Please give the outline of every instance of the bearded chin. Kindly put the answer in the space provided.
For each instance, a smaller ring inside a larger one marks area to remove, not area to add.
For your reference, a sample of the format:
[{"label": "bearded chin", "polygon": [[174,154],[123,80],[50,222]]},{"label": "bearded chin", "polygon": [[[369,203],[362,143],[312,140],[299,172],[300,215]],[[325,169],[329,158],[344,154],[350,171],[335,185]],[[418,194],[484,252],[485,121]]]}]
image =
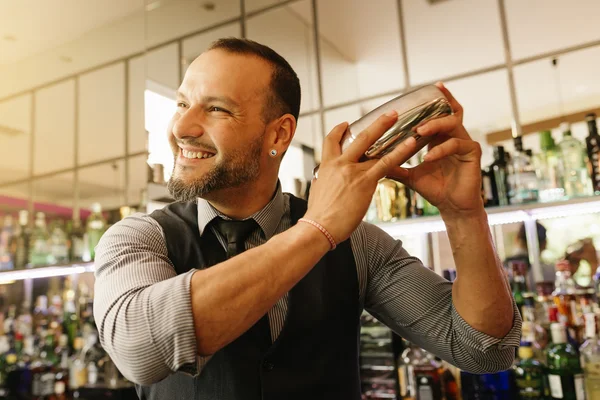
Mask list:
[{"label": "bearded chin", "polygon": [[195,202],[199,198],[205,198],[210,194],[218,190],[236,188],[241,187],[256,180],[260,174],[260,167],[258,153],[255,151],[250,153],[249,162],[237,161],[227,162],[216,166],[205,174],[199,177],[187,179],[183,179],[178,173],[178,168],[177,163],[174,167],[171,179],[167,182],[167,187],[172,197],[177,201],[190,202]]},{"label": "bearded chin", "polygon": [[219,189],[221,185],[219,177],[220,173],[214,170],[203,176],[192,180],[185,180],[178,176],[177,171],[177,165],[175,165],[171,178],[167,183],[167,188],[172,197],[177,201],[190,202],[194,202],[212,192]]}]

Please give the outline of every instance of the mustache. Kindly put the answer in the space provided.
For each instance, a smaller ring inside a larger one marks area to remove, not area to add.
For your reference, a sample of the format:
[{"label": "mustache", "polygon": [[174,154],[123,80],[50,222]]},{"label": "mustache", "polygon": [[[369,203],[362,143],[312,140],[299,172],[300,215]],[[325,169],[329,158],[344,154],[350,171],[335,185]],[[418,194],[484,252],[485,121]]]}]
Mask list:
[{"label": "mustache", "polygon": [[217,150],[215,146],[209,144],[203,143],[194,139],[186,140],[175,139],[175,143],[178,145],[186,145],[201,148],[201,149],[211,151],[215,153],[217,152]]}]

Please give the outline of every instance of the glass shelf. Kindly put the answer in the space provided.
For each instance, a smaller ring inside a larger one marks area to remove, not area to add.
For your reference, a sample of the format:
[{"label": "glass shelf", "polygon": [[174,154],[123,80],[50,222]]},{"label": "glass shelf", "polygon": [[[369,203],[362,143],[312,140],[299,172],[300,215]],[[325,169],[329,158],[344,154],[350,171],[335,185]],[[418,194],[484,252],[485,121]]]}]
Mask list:
[{"label": "glass shelf", "polygon": [[[547,203],[533,203],[490,208],[486,209],[488,216],[488,221],[490,225],[497,225],[522,222],[532,219],[537,220],[600,213],[600,196],[593,196],[573,199],[559,202]],[[428,216],[388,223],[375,224],[393,237],[446,231],[446,228],[440,216]]]},{"label": "glass shelf", "polygon": [[95,266],[93,262],[89,262],[87,263],[78,263],[62,265],[55,265],[46,267],[42,267],[19,270],[4,271],[0,272],[0,284],[5,284],[20,280],[42,278],[80,274],[86,272],[92,272],[95,270]]}]

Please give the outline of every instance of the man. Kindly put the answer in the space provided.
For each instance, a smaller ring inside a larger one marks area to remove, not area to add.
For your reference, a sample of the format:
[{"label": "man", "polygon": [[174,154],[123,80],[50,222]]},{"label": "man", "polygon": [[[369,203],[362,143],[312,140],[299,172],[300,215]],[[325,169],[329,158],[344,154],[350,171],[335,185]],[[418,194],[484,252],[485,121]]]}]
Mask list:
[{"label": "man", "polygon": [[[456,114],[429,122],[418,129],[419,135],[438,135],[423,165],[409,170],[399,167],[415,149],[412,139],[382,159],[358,163],[359,157],[397,120],[397,114],[382,115],[341,155],[340,142],[348,123],[337,125],[325,139],[318,179],[312,182],[309,204],[281,192],[278,177],[279,164],[294,135],[300,104],[300,84],[294,71],[284,59],[268,47],[243,39],[220,39],[191,64],[178,91],[178,104],[168,132],[176,163],[168,188],[179,202],[149,216],[140,214],[124,219],[106,232],[96,250],[95,315],[102,343],[124,375],[138,384],[140,399],[360,399],[358,355],[359,317],[365,308],[405,338],[460,367],[473,372],[491,372],[509,368],[520,339],[520,320],[494,249],[479,192],[481,150],[462,127],[462,107],[440,83]],[[362,222],[379,179],[388,176],[410,185],[439,209],[447,227],[459,276],[452,285],[425,267],[403,249],[401,244],[375,226]]]}]

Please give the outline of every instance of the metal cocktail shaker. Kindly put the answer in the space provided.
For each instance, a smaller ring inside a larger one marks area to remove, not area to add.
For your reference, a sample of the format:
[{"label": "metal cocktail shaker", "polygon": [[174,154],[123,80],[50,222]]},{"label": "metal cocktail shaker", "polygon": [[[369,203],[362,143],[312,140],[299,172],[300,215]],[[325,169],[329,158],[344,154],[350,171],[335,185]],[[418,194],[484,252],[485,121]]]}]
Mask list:
[{"label": "metal cocktail shaker", "polygon": [[[422,137],[415,132],[417,127],[432,119],[444,116],[451,115],[453,111],[447,99],[439,88],[434,85],[428,85],[399,96],[378,107],[356,121],[350,124],[342,139],[341,145],[343,153],[361,132],[374,122],[377,118],[391,110],[397,110],[398,118],[395,124],[382,135],[365,153],[363,160],[380,158],[390,152],[398,145],[410,137],[416,137],[416,147],[413,154],[406,159],[411,157],[428,144],[433,138],[432,136]],[[318,166],[313,171],[317,178]]]}]

